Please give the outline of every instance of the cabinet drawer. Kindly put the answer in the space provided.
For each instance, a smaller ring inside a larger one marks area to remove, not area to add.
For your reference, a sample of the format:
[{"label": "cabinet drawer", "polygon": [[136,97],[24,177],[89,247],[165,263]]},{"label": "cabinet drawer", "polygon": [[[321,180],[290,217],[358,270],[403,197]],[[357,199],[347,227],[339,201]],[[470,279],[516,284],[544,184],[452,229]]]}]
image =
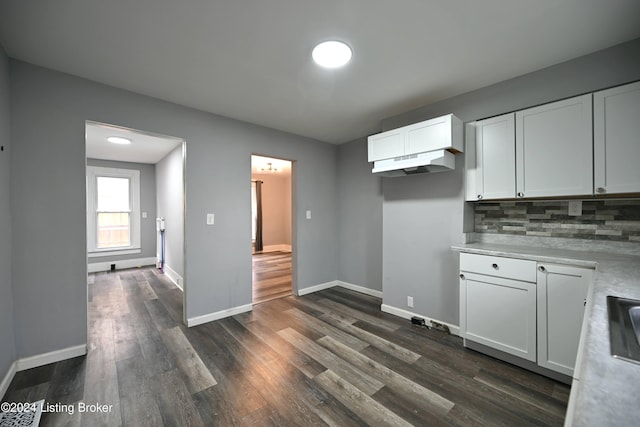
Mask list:
[{"label": "cabinet drawer", "polygon": [[463,271],[492,276],[530,282],[536,282],[536,261],[518,259],[465,253],[460,253],[460,269]]}]

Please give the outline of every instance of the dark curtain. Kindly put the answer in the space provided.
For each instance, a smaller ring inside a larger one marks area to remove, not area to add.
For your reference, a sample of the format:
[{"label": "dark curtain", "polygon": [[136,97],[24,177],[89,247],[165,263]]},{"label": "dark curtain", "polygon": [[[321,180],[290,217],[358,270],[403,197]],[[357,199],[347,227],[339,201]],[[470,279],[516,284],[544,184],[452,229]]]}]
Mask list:
[{"label": "dark curtain", "polygon": [[255,247],[255,251],[258,252],[263,251],[263,239],[262,232],[263,228],[262,219],[262,181],[257,180],[256,183],[256,204],[257,208],[256,217],[256,226]]}]

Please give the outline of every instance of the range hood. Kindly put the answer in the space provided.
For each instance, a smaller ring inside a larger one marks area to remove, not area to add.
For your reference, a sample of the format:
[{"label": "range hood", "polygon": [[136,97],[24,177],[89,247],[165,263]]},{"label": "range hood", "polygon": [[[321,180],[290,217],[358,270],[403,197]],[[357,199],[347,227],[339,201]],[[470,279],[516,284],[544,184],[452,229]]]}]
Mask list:
[{"label": "range hood", "polygon": [[393,177],[424,173],[430,173],[446,171],[450,171],[455,169],[455,156],[447,150],[438,150],[427,152],[397,157],[383,160],[375,161],[372,173],[377,174],[382,176]]},{"label": "range hood", "polygon": [[463,152],[462,127],[462,121],[452,114],[434,118],[410,125],[376,134],[368,137],[368,161],[373,163],[372,173],[390,177],[396,177],[424,173],[451,171],[455,169],[455,154]]}]

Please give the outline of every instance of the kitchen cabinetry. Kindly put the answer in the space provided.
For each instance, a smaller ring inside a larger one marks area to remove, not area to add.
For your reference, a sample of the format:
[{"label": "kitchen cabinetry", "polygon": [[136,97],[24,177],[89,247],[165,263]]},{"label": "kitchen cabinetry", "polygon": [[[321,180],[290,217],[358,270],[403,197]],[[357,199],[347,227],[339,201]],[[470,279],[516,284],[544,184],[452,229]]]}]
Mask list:
[{"label": "kitchen cabinetry", "polygon": [[594,93],[594,180],[595,194],[608,194],[640,192],[640,169],[638,165],[640,158],[640,82],[638,82]]},{"label": "kitchen cabinetry", "polygon": [[[476,122],[474,127],[475,135],[475,140],[470,140],[470,144],[475,144],[475,188],[470,188],[471,193],[467,195],[467,200],[484,200],[514,198],[516,194],[515,136],[514,124],[515,120],[515,113],[511,113]],[[474,153],[467,149],[467,156],[471,157]]]},{"label": "kitchen cabinetry", "polygon": [[368,161],[371,162],[438,150],[449,150],[455,152],[463,152],[462,131],[462,121],[452,114],[443,116],[373,135],[368,137]]},{"label": "kitchen cabinetry", "polygon": [[535,287],[536,273],[536,263],[531,261],[462,253],[460,257],[460,330],[464,338],[531,361],[536,361],[536,291]]},{"label": "kitchen cabinetry", "polygon": [[589,195],[593,194],[592,184],[593,177],[592,101],[590,94],[559,101],[516,112],[516,197],[535,197]]},{"label": "kitchen cabinetry", "polygon": [[573,375],[581,332],[588,290],[593,277],[593,269],[580,268],[539,262],[537,276],[538,356],[537,361],[538,365],[564,374],[569,376]]},{"label": "kitchen cabinetry", "polygon": [[539,262],[533,260],[464,253],[460,253],[460,332],[465,341],[471,341],[529,361],[541,367],[569,376],[573,375],[582,327],[587,294],[593,275],[593,269]]}]

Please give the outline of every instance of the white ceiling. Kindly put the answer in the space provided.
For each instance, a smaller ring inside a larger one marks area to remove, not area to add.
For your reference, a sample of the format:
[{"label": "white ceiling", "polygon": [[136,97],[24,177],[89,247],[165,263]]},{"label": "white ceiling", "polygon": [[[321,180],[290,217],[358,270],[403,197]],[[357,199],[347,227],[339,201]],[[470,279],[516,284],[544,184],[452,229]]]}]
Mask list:
[{"label": "white ceiling", "polygon": [[[86,127],[86,157],[96,159],[156,164],[177,147],[182,144],[183,140],[159,135],[154,135],[130,129],[92,122],[87,122]],[[111,136],[123,137],[131,140],[131,144],[127,145],[112,144],[106,140]]]},{"label": "white ceiling", "polygon": [[[199,109],[333,143],[341,143],[379,131],[380,119],[640,37],[640,0],[275,0],[180,0],[141,0],[119,1],[89,0],[1,0],[0,5],[0,40],[10,57]],[[353,47],[353,60],[346,68],[334,70],[317,68],[309,56],[316,42],[337,38]]]}]

